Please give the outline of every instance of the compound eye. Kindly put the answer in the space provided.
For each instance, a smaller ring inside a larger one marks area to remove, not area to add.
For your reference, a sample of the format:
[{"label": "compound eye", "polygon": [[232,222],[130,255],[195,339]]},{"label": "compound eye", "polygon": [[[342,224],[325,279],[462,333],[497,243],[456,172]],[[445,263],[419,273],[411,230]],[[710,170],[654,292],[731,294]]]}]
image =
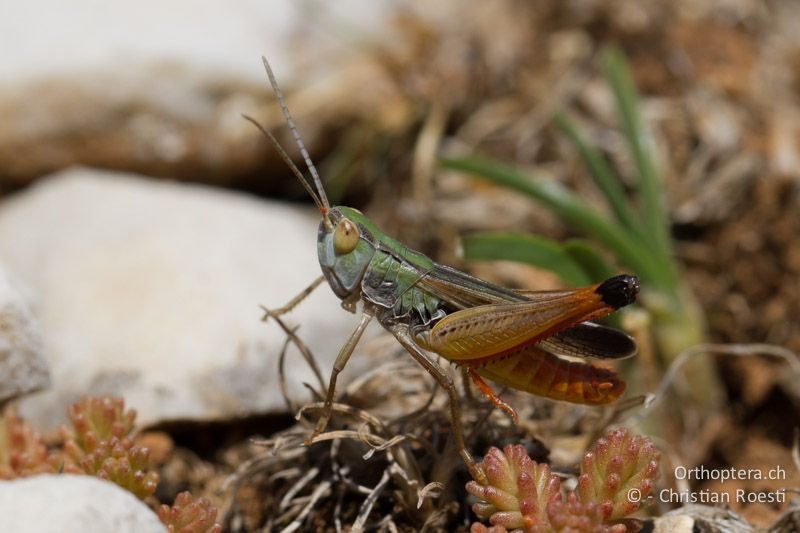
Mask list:
[{"label": "compound eye", "polygon": [[360,237],[357,225],[348,219],[344,218],[338,224],[334,231],[333,240],[334,250],[336,254],[346,254],[351,252],[357,247]]}]

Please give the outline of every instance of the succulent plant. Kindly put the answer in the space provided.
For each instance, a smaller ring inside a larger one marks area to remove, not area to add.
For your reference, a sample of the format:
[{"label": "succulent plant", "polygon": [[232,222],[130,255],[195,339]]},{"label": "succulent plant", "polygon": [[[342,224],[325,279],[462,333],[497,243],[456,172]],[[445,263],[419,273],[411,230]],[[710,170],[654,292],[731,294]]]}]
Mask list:
[{"label": "succulent plant", "polygon": [[486,455],[482,464],[488,480],[487,485],[481,485],[474,481],[469,482],[466,487],[467,491],[481,500],[473,506],[473,510],[479,517],[490,520],[493,525],[513,529],[521,529],[525,531],[535,531],[534,527],[547,523],[547,507],[550,502],[560,496],[560,479],[551,473],[548,465],[536,463],[530,458],[523,445],[505,446],[503,452],[493,446]]},{"label": "succulent plant", "polygon": [[66,468],[67,471],[91,475],[108,480],[129,491],[142,500],[155,492],[159,477],[156,472],[147,470],[149,451],[145,448],[132,445],[128,439],[119,439],[113,437],[108,440],[101,440],[93,451],[85,455],[78,464],[79,468],[73,465]]},{"label": "succulent plant", "polygon": [[608,432],[604,437],[597,440],[591,450],[586,453],[582,461],[577,490],[582,502],[595,502],[600,506],[605,521],[624,518],[639,509],[641,501],[652,491],[654,479],[657,475],[660,455],[652,442],[648,438],[637,435],[631,435],[625,429],[616,429]]},{"label": "succulent plant", "polygon": [[125,440],[133,431],[136,414],[135,410],[124,411],[124,399],[107,396],[84,396],[69,407],[68,413],[72,428],[61,427],[65,440],[65,450],[78,462],[83,455],[93,452],[102,441],[108,441],[113,438]]},{"label": "succulent plant", "polygon": [[181,492],[176,498],[173,506],[162,505],[158,511],[158,515],[162,523],[167,526],[168,533],[218,533],[222,530],[221,525],[215,523],[217,511],[206,498],[195,499],[189,492]]},{"label": "succulent plant", "polygon": [[62,427],[62,434],[64,438],[64,459],[63,470],[67,472],[92,475],[111,481],[128,490],[141,499],[145,498],[155,491],[159,478],[156,472],[148,471],[149,450],[143,447],[135,446],[130,437],[133,430],[136,413],[132,410],[125,411],[122,398],[84,396],[70,407],[68,412],[72,428]]},{"label": "succulent plant", "polygon": [[548,509],[548,516],[552,531],[560,532],[591,533],[626,533],[627,529],[625,524],[606,524],[602,506],[593,502],[583,502],[571,491],[567,496],[566,501],[559,499],[552,502]]},{"label": "succulent plant", "polygon": [[0,479],[8,479],[55,471],[54,467],[49,461],[48,452],[42,441],[42,436],[28,424],[19,418],[13,408],[9,407],[4,410],[0,422]]},{"label": "succulent plant", "polygon": [[506,446],[503,451],[491,447],[482,464],[488,480],[483,485],[471,480],[467,485],[467,491],[480,500],[472,506],[478,517],[489,520],[491,527],[476,522],[471,528],[471,533],[503,533],[509,531],[523,533],[557,532],[562,533],[625,533],[633,522],[622,519],[639,509],[641,501],[650,493],[657,473],[660,455],[650,440],[645,437],[630,435],[626,429],[610,430],[603,438],[599,439],[583,458],[577,491],[564,496],[561,491],[559,478],[551,474],[549,466],[538,464],[530,459],[522,445]]}]

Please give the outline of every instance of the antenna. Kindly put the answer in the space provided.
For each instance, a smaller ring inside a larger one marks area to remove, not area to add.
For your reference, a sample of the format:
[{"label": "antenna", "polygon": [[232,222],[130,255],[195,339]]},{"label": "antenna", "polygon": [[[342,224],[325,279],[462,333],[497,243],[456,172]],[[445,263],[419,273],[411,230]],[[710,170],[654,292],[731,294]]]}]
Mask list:
[{"label": "antenna", "polygon": [[319,197],[280,144],[275,137],[262,126],[258,121],[246,114],[242,114],[241,116],[256,126],[264,136],[268,138],[283,160],[295,175],[312,198],[317,207],[323,215],[328,207],[321,202]]},{"label": "antenna", "polygon": [[[323,187],[318,173],[312,161],[292,118],[272,70],[265,56],[262,56],[262,60],[270,81],[273,90],[276,96],[288,126],[291,131],[308,169],[313,178],[315,187],[317,191],[318,208],[320,202],[322,206],[319,210],[328,210],[330,206]],[[277,142],[271,135],[266,132],[275,145]],[[285,160],[286,156],[285,152],[281,147],[280,151]],[[291,165],[296,172],[296,166]],[[308,185],[304,178],[302,181],[307,185]]]}]

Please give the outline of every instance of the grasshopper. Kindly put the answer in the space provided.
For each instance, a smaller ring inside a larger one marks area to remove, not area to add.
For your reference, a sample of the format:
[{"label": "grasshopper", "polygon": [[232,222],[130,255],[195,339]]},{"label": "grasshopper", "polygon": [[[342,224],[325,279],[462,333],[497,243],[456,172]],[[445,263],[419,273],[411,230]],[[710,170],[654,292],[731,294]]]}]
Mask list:
[{"label": "grasshopper", "polygon": [[373,319],[390,332],[413,358],[428,371],[449,396],[452,431],[458,452],[475,480],[487,479],[464,443],[459,395],[451,376],[436,362],[439,356],[461,367],[482,393],[516,423],[517,415],[513,408],[494,394],[483,378],[522,391],[557,400],[598,406],[616,400],[624,392],[625,384],[612,370],[560,357],[625,358],[637,352],[634,340],[623,332],[587,321],[606,315],[633,302],[640,288],[636,276],[618,275],[596,285],[575,289],[544,291],[522,291],[501,287],[436,262],[385,234],[359,210],[343,206],[330,207],[320,179],[294,123],[268,61],[262,58],[273,90],[313,181],[307,181],[277,140],[256,121],[246,116],[270,141],[313,200],[322,216],[316,240],[322,275],[287,304],[264,315],[277,317],[291,310],[325,280],[347,310],[355,314],[359,301],[363,307],[357,327],[339,351],[332,370],[323,409],[312,434],[305,440],[308,445],[325,430],[331,416],[337,380],[368,325]]}]

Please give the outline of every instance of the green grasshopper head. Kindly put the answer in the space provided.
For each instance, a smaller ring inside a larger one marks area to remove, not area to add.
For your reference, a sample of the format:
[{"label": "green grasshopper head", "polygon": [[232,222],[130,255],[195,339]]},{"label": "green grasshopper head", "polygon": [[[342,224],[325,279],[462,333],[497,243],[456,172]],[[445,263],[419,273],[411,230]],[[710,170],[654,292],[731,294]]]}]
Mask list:
[{"label": "green grasshopper head", "polygon": [[374,239],[368,228],[361,223],[367,219],[358,210],[345,207],[334,207],[324,214],[318,230],[318,253],[320,265],[329,284],[339,298],[346,300],[360,292],[360,282],[375,252]]}]

